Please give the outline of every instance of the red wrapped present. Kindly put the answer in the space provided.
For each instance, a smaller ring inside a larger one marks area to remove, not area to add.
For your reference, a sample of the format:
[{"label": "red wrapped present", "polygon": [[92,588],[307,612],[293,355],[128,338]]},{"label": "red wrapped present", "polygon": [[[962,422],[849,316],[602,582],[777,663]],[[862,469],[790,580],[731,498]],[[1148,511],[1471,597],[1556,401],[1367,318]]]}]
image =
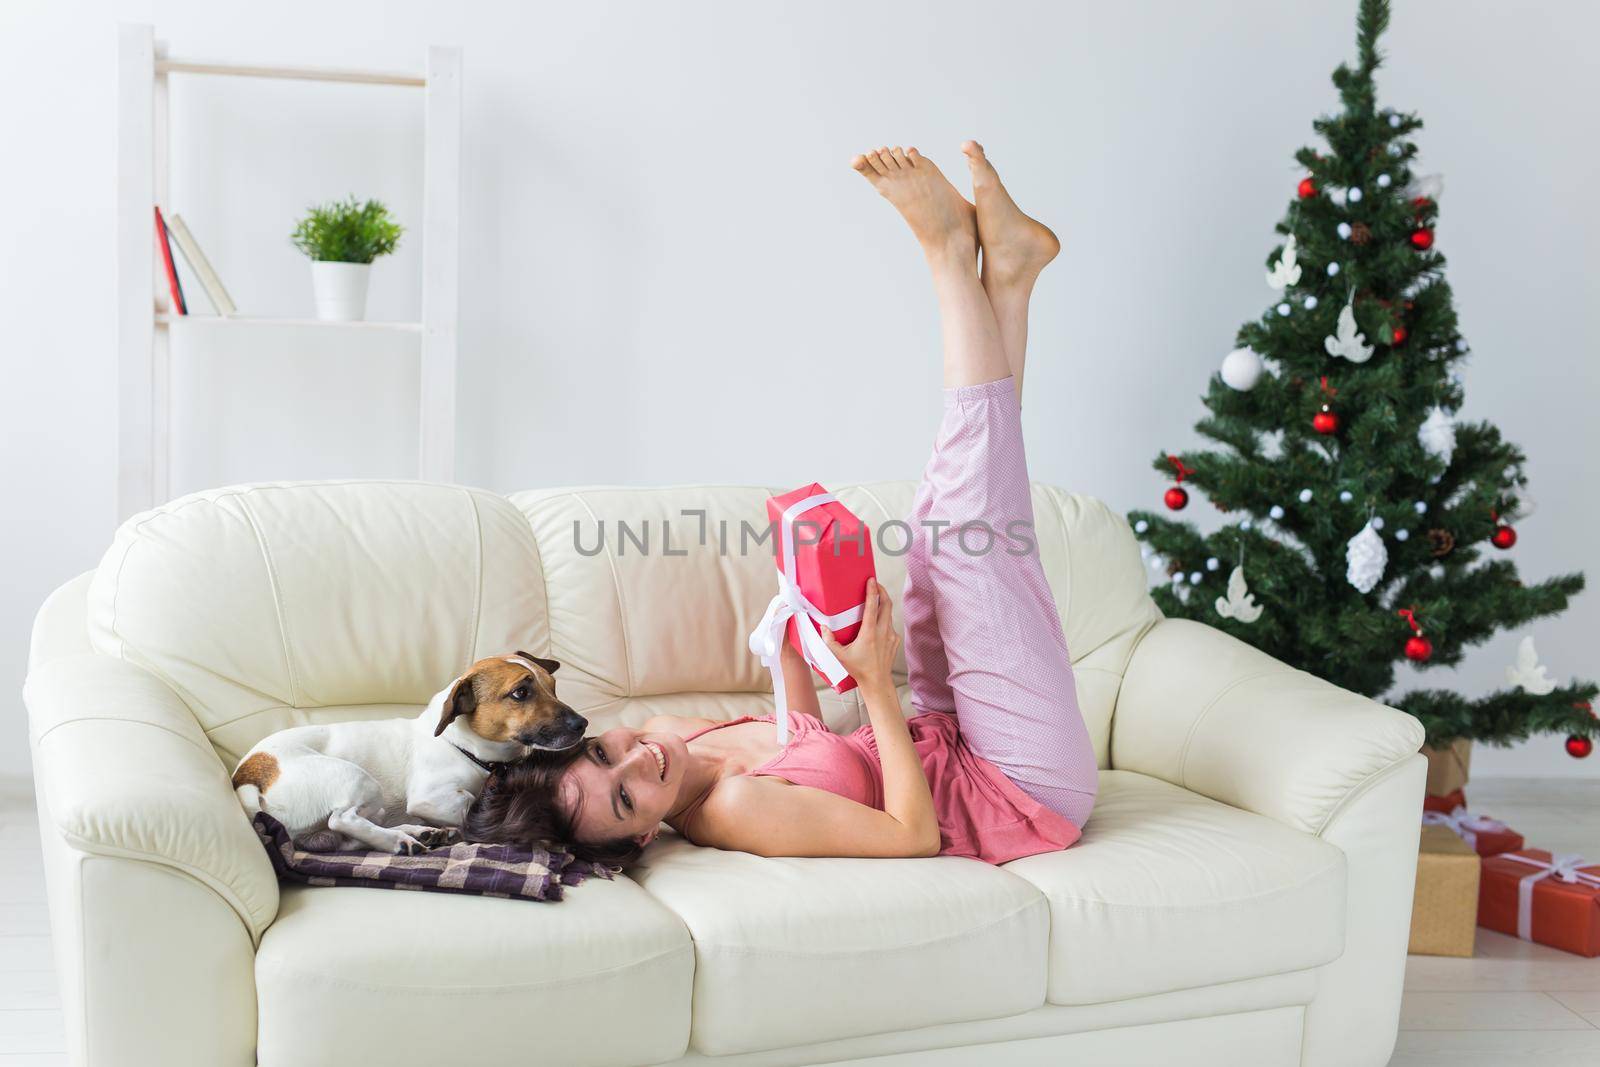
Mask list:
[{"label": "red wrapped present", "polygon": [[1600,865],[1591,865],[1575,854],[1555,855],[1541,849],[1527,849],[1482,859],[1478,915],[1479,926],[1588,957],[1600,956]]},{"label": "red wrapped present", "polygon": [[1447,814],[1459,807],[1466,807],[1466,802],[1463,789],[1458,789],[1443,795],[1424,794],[1424,810],[1430,812],[1437,812]]},{"label": "red wrapped present", "polygon": [[821,638],[820,628],[828,629],[839,643],[849,643],[859,630],[867,583],[875,574],[869,528],[821,485],[814,483],[769,499],[766,505],[775,536],[778,591],[748,642],[773,677],[779,742],[786,742],[788,707],[781,669],[781,644],[786,638],[840,694],[857,685]]},{"label": "red wrapped present", "polygon": [[[1427,807],[1422,816],[1423,826],[1436,825],[1448,827],[1481,856],[1487,857],[1523,849],[1524,837],[1499,820],[1469,811],[1462,802],[1446,813]],[[1464,802],[1459,790],[1449,796]]]}]

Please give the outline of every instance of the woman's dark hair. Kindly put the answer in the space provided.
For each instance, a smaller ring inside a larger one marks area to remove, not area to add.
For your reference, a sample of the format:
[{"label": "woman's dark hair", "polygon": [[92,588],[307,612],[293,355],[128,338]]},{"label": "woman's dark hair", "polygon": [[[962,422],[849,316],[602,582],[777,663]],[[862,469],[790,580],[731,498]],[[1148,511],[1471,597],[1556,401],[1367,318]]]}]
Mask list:
[{"label": "woman's dark hair", "polygon": [[639,857],[642,849],[631,836],[600,842],[577,842],[574,824],[575,812],[566,810],[559,800],[559,784],[565,771],[587,751],[588,741],[559,752],[536,751],[519,761],[498,767],[487,780],[480,795],[469,810],[462,830],[465,841],[563,849],[581,860],[617,867],[626,867]]}]

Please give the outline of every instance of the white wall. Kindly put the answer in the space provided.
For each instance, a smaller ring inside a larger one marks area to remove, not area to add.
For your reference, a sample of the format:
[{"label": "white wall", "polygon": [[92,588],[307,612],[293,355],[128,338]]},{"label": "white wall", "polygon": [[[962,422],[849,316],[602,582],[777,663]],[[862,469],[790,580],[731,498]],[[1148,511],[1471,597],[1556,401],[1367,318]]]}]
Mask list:
[{"label": "white wall", "polygon": [[[0,7],[0,341],[5,452],[0,461],[0,690],[0,774],[27,768],[19,692],[32,613],[51,587],[95,563],[113,531],[113,127],[115,22],[151,21],[179,55],[418,69],[427,42],[466,48],[460,479],[497,489],[579,482],[788,481],[915,476],[935,421],[937,331],[919,257],[901,223],[844,163],[861,146],[905,142],[953,168],[960,139],[982,138],[1021,202],[1063,234],[1068,254],[1045,275],[1035,306],[1028,409],[1035,476],[1100,495],[1118,509],[1154,504],[1166,484],[1147,468],[1154,451],[1191,444],[1201,391],[1240,323],[1267,303],[1260,263],[1299,174],[1290,157],[1316,115],[1337,103],[1326,75],[1354,50],[1350,2],[938,3],[285,3],[8,1]],[[1489,417],[1526,448],[1540,511],[1521,526],[1516,558],[1528,578],[1594,565],[1597,430],[1596,145],[1591,132],[1600,8],[1584,3],[1403,0],[1389,38],[1383,99],[1424,115],[1423,164],[1448,175],[1439,240],[1475,356],[1466,371],[1469,417]],[[282,315],[309,311],[307,271],[282,236],[307,200],[352,192],[385,196],[417,223],[420,103],[404,91],[213,81],[174,86],[178,163],[173,202],[208,248],[242,308]],[[406,473],[416,377],[405,351],[344,351],[292,334],[269,334],[206,353],[178,352],[178,490],[254,478]],[[1590,592],[1564,618],[1531,628],[1555,673],[1595,675],[1600,599]],[[1547,737],[1520,751],[1479,754],[1479,772],[1600,775],[1600,757],[1579,764]],[[374,316],[415,315],[415,241],[375,277]],[[1516,636],[1479,650],[1447,685],[1496,686]]]}]

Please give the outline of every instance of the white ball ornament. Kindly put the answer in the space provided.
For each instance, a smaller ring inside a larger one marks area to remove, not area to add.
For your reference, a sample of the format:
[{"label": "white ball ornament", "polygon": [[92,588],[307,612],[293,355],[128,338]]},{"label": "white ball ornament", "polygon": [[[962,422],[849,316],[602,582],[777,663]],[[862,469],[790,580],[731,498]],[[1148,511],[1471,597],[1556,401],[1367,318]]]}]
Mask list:
[{"label": "white ball ornament", "polygon": [[1348,240],[1351,236],[1352,232],[1352,228],[1348,222],[1340,222],[1335,229],[1340,238]]},{"label": "white ball ornament", "polygon": [[1198,585],[1203,577],[1200,571],[1190,572],[1189,579],[1190,584]]},{"label": "white ball ornament", "polygon": [[1286,302],[1281,302],[1276,307],[1277,313],[1281,316],[1288,316],[1291,311],[1291,306]]},{"label": "white ball ornament", "polygon": [[1381,516],[1375,516],[1369,521],[1369,525],[1375,530],[1381,530],[1384,528],[1385,522]]},{"label": "white ball ornament", "polygon": [[1376,184],[1381,188],[1387,188],[1391,185],[1392,179],[1390,175],[1386,173],[1384,174],[1380,174],[1376,180]]},{"label": "white ball ornament", "polygon": [[1136,533],[1142,534],[1148,531],[1149,525],[1146,520],[1141,519],[1136,522],[1134,526],[1134,529]]},{"label": "white ball ornament", "polygon": [[1396,541],[1401,542],[1407,541],[1409,537],[1409,531],[1405,529],[1399,529],[1393,535]]},{"label": "white ball ornament", "polygon": [[1273,505],[1269,510],[1269,517],[1274,520],[1279,520],[1283,518],[1285,513],[1283,508],[1278,505]]},{"label": "white ball ornament", "polygon": [[1209,557],[1206,561],[1205,565],[1207,570],[1213,572],[1219,569],[1220,563],[1219,559],[1216,557]]},{"label": "white ball ornament", "polygon": [[1456,350],[1461,353],[1466,353],[1469,349],[1468,343],[1464,338],[1456,340]]},{"label": "white ball ornament", "polygon": [[1397,128],[1401,125],[1402,121],[1401,117],[1397,114],[1391,114],[1388,119],[1388,123],[1391,128]]},{"label": "white ball ornament", "polygon": [[1338,275],[1341,269],[1339,262],[1330,262],[1327,266],[1326,270],[1329,277],[1334,277]]},{"label": "white ball ornament", "polygon": [[1313,493],[1311,489],[1307,488],[1306,489],[1302,489],[1298,495],[1298,498],[1301,503],[1309,503],[1313,498]]},{"label": "white ball ornament", "polygon": [[1339,500],[1343,503],[1350,503],[1353,499],[1353,493],[1347,489],[1339,493]]},{"label": "white ball ornament", "polygon": [[1249,391],[1257,384],[1263,371],[1262,359],[1251,348],[1244,347],[1231,351],[1224,359],[1221,366],[1221,376],[1225,384],[1236,391]]},{"label": "white ball ornament", "polygon": [[1397,143],[1391,143],[1388,147],[1388,155],[1395,157],[1399,157],[1403,152],[1401,145]]},{"label": "white ball ornament", "polygon": [[1361,201],[1363,194],[1360,187],[1352,187],[1348,192],[1347,197],[1348,201],[1353,203]]},{"label": "white ball ornament", "polygon": [[1252,522],[1248,519],[1242,519],[1239,524],[1239,529],[1242,531],[1249,531],[1252,527]]},{"label": "white ball ornament", "polygon": [[1306,296],[1304,300],[1304,307],[1308,310],[1314,310],[1318,305],[1318,299],[1314,296]]},{"label": "white ball ornament", "polygon": [[1427,502],[1418,500],[1420,501],[1415,501],[1414,508],[1418,516],[1426,514],[1428,507]]}]

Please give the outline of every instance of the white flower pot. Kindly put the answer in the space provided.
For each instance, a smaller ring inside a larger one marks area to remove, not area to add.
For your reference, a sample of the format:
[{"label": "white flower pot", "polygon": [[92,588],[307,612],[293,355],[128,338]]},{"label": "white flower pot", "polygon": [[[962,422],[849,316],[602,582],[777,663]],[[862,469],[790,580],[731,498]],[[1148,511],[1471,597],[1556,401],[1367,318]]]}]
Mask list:
[{"label": "white flower pot", "polygon": [[371,264],[341,262],[313,261],[311,265],[317,319],[325,321],[361,321],[364,317],[365,307]]}]

